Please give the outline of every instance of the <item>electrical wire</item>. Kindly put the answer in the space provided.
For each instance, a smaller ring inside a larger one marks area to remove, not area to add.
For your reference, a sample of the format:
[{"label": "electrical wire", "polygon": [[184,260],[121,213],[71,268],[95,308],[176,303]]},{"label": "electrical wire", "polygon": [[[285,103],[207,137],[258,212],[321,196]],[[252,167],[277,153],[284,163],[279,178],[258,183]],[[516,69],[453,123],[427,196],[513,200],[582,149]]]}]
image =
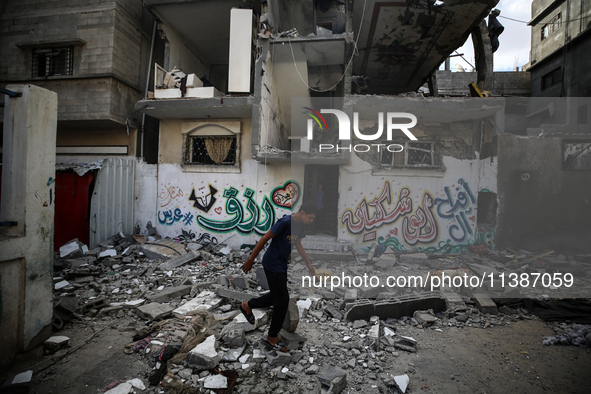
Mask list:
[{"label": "electrical wire", "polygon": [[330,91],[334,89],[342,80],[346,74],[353,60],[353,58],[359,54],[357,44],[362,29],[364,16],[365,15],[367,0],[364,1],[363,11],[360,22],[360,24],[356,39],[355,38],[353,53],[342,75],[334,85],[329,88],[325,89],[317,89],[310,86],[304,79],[298,69],[290,38],[288,36],[288,40],[292,56],[293,63],[297,73],[303,83],[312,91],[320,93]]},{"label": "electrical wire", "polygon": [[[529,21],[524,21],[500,15],[496,17],[499,18],[501,18],[522,23],[529,24]],[[591,18],[591,15],[584,17],[566,20],[564,21],[562,21],[562,23],[578,21],[587,19]]]}]

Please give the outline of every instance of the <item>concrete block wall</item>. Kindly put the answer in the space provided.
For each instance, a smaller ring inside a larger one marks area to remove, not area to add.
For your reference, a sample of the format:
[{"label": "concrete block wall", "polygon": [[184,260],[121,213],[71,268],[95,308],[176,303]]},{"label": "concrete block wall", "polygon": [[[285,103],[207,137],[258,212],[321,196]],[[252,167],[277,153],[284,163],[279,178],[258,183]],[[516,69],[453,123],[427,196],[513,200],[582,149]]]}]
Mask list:
[{"label": "concrete block wall", "polygon": [[[491,91],[494,95],[509,96],[530,96],[530,72],[495,72],[493,75],[493,87],[485,89]],[[470,92],[468,86],[471,82],[475,82],[477,78],[476,72],[454,72],[441,70],[437,72],[437,81],[440,95],[462,95],[469,96]]]},{"label": "concrete block wall", "polygon": [[[26,0],[22,2],[12,2],[7,5],[0,18],[0,50],[2,54],[0,61],[0,85],[18,81],[31,81],[59,94],[59,120],[74,120],[109,119],[124,122],[128,114],[133,111],[133,103],[143,96],[151,38],[151,25],[146,32],[146,23],[142,24],[144,11],[141,2],[129,0],[107,2],[95,0],[78,0],[42,2]],[[35,44],[69,41],[82,40],[83,44],[74,47],[73,76],[31,77],[33,48]],[[18,46],[24,43],[30,46]]]}]

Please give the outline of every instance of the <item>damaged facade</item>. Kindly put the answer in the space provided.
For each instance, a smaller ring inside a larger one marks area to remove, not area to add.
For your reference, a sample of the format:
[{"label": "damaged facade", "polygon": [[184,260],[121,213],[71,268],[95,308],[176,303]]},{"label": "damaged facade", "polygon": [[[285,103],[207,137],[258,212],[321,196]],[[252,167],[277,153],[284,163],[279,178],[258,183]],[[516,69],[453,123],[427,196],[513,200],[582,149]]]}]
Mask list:
[{"label": "damaged facade", "polygon": [[[500,158],[520,156],[515,144],[509,151],[501,143],[521,139],[504,133],[528,134],[518,127],[507,127],[506,102],[503,98],[426,98],[414,92],[433,76],[440,64],[474,32],[498,1],[489,0],[437,2],[427,1],[393,2],[358,1],[351,2],[207,1],[177,2],[146,0],[144,4],[158,24],[136,3],[129,7],[118,1],[101,10],[83,7],[82,12],[69,12],[61,23],[73,28],[54,40],[20,41],[16,21],[25,17],[10,8],[3,16],[2,48],[10,48],[12,67],[2,60],[2,81],[35,83],[60,94],[57,125],[57,148],[71,167],[105,158],[84,199],[96,209],[82,208],[91,249],[117,232],[151,234],[153,227],[160,236],[226,244],[236,248],[254,244],[282,215],[294,212],[302,201],[322,197],[322,208],[313,232],[322,236],[305,240],[325,248],[367,250],[375,243],[400,252],[459,253],[474,245],[512,245],[516,222],[510,218],[529,195],[525,191],[518,205],[512,202],[514,181],[500,181],[501,174],[511,170],[510,160],[503,165]],[[74,70],[72,76],[30,74],[22,65],[36,65],[55,44],[70,48]],[[338,140],[339,121],[330,113],[319,123],[304,112],[310,108],[317,110],[332,108],[343,112],[364,136],[382,134],[373,142],[354,134],[350,141]],[[411,130],[418,140],[411,140],[398,129],[390,140],[379,124],[388,112],[413,114],[418,120]],[[103,28],[115,32],[105,45],[94,48],[94,40],[81,33],[96,34]],[[583,231],[586,216],[573,214],[585,192],[573,198],[572,218]],[[79,97],[60,93],[60,87],[70,86],[83,84]],[[109,147],[97,156],[82,155],[87,147]],[[96,117],[89,111],[96,97],[102,97]],[[585,174],[578,172],[568,185],[580,185]],[[103,233],[97,234],[94,220],[104,219]],[[494,90],[478,75],[481,90]],[[393,153],[384,147],[395,144],[404,149]],[[109,86],[105,94],[96,94],[97,87]],[[316,138],[307,139],[309,123]],[[105,59],[91,58],[113,50]],[[101,199],[89,195],[104,189]],[[82,72],[101,64],[105,69]],[[98,176],[106,176],[101,190]],[[563,217],[557,214],[553,220],[560,223]],[[81,181],[74,174],[67,181]],[[104,20],[92,14],[107,14]]]},{"label": "damaged facade", "polygon": [[[452,51],[458,47],[494,6],[494,2],[473,2],[468,6],[451,3],[443,6],[421,1],[412,4],[361,2],[355,4],[299,2],[288,5],[274,1],[239,5],[231,2],[174,4],[151,1],[146,4],[166,28],[169,35],[185,37],[184,46],[170,45],[170,57],[179,62],[173,65],[227,94],[223,98],[214,96],[193,98],[191,88],[156,89],[155,96],[171,95],[179,98],[141,100],[135,108],[160,120],[159,164],[152,184],[157,183],[158,201],[143,191],[136,197],[151,208],[138,217],[140,223],[158,223],[159,234],[172,236],[185,231],[227,242],[233,245],[254,244],[275,220],[298,206],[301,201],[315,198],[322,187],[323,205],[315,231],[343,243],[369,248],[373,242],[388,243],[400,251],[414,249],[444,253],[457,252],[469,245],[494,242],[496,180],[492,123],[503,109],[503,103],[490,100],[485,103],[466,98],[450,100],[384,96],[418,90]],[[387,141],[385,134],[373,143],[400,143],[406,153],[398,154],[374,148],[367,152],[360,139],[337,145],[337,118],[325,114],[328,132],[318,129],[313,140],[307,139],[307,120],[302,108],[337,108],[352,117],[359,112],[359,127],[365,135],[377,133],[380,112],[413,112],[419,120],[413,129],[419,140],[410,142],[399,130],[396,141]],[[233,56],[235,38],[229,25],[200,26],[190,23],[188,14],[201,12],[224,13],[224,23],[231,22],[230,9],[237,6],[253,9],[245,18],[259,21],[240,33],[254,38],[246,44],[251,53],[252,65],[246,90],[233,90],[228,81],[238,72],[228,59]],[[227,139],[227,163],[204,158]],[[190,53],[199,53],[199,65],[189,64]],[[489,214],[477,218],[478,201]],[[319,144],[333,145],[333,151],[322,151]]]}]

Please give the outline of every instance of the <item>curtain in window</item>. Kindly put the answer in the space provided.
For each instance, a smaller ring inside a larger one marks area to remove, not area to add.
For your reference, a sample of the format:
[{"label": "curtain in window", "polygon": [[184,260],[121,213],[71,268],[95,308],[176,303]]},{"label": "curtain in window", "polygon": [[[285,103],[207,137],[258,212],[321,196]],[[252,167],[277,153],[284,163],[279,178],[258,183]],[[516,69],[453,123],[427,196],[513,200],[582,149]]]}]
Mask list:
[{"label": "curtain in window", "polygon": [[233,138],[204,138],[205,143],[208,154],[213,161],[217,164],[222,163],[227,157],[230,151],[233,142]]}]

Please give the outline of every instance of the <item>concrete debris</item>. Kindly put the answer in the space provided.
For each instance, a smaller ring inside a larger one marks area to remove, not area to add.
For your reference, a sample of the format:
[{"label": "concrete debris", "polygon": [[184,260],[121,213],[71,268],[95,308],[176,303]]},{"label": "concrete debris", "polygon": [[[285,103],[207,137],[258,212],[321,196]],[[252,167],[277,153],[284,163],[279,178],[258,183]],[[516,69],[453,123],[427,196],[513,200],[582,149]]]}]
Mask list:
[{"label": "concrete debris", "polygon": [[404,374],[406,375],[402,375],[396,376],[395,375],[394,380],[397,386],[401,393],[405,393],[408,386],[410,380],[408,375]]},{"label": "concrete debris", "polygon": [[397,340],[395,340],[394,345],[394,347],[410,352],[416,352],[416,348],[417,342],[414,338],[410,337],[402,336]]},{"label": "concrete debris", "polygon": [[[135,353],[152,361],[157,357],[162,357],[158,368],[164,368],[157,377],[164,387],[191,390],[228,390],[236,384],[236,391],[265,394],[279,390],[273,383],[297,383],[299,392],[316,392],[319,384],[323,393],[341,393],[350,381],[351,391],[376,392],[395,387],[401,392],[408,391],[409,375],[393,376],[389,373],[401,350],[408,352],[425,352],[408,330],[423,330],[437,334],[455,327],[477,327],[489,330],[522,319],[533,319],[523,305],[501,304],[499,298],[542,297],[550,290],[529,288],[517,297],[466,288],[391,287],[338,285],[334,287],[301,286],[301,275],[308,275],[305,264],[297,259],[291,264],[288,279],[291,297],[288,311],[279,337],[287,346],[289,353],[270,351],[260,344],[269,327],[270,310],[254,309],[255,325],[249,324],[238,309],[239,303],[257,297],[269,288],[261,265],[246,275],[241,270],[242,262],[251,254],[248,248],[240,249],[213,242],[195,242],[189,237],[161,240],[153,227],[150,234],[130,236],[118,233],[91,251],[74,239],[62,247],[54,262],[54,329],[60,329],[73,320],[104,322],[122,331],[135,331],[134,342],[124,349],[127,354]],[[375,247],[374,264],[355,265],[348,261],[324,261],[316,267],[317,277],[326,278],[328,284],[347,275],[375,275],[382,279],[390,275],[443,277],[512,272],[518,273],[560,266],[571,270],[572,257],[517,251],[497,252],[489,248],[486,255],[476,252],[435,258],[422,253],[401,253]],[[568,325],[557,330],[556,336],[544,339],[546,344],[572,343],[582,347],[591,345],[591,331]],[[65,352],[70,340],[57,334],[45,343],[46,352]],[[109,388],[111,393],[138,391],[143,383],[138,379]],[[234,370],[234,379],[227,373]]]},{"label": "concrete debris", "polygon": [[321,393],[332,394],[339,394],[344,390],[347,385],[347,373],[339,368],[331,368],[320,373],[318,377],[321,384]]},{"label": "concrete debris", "polygon": [[66,336],[52,336],[44,342],[45,348],[50,351],[54,352],[61,349],[66,348],[69,344],[70,338]]},{"label": "concrete debris", "polygon": [[32,370],[28,370],[28,371],[18,374],[14,377],[11,383],[13,385],[19,385],[29,383],[31,380],[33,375],[33,371]]},{"label": "concrete debris", "polygon": [[228,386],[228,380],[226,376],[220,375],[211,375],[207,377],[206,376],[204,383],[204,388],[209,389],[226,389]]},{"label": "concrete debris", "polygon": [[88,250],[86,246],[81,243],[78,239],[74,239],[61,246],[59,250],[60,258],[72,258],[81,257],[85,254],[85,250]]},{"label": "concrete debris", "polygon": [[226,332],[221,338],[222,343],[226,346],[231,348],[235,348],[240,347],[244,345],[246,340],[245,337],[245,331],[242,329],[233,329]]},{"label": "concrete debris", "polygon": [[186,361],[188,365],[197,370],[206,370],[211,369],[217,366],[221,359],[221,355],[217,350],[217,342],[214,335],[210,335],[201,343],[187,353]]}]

